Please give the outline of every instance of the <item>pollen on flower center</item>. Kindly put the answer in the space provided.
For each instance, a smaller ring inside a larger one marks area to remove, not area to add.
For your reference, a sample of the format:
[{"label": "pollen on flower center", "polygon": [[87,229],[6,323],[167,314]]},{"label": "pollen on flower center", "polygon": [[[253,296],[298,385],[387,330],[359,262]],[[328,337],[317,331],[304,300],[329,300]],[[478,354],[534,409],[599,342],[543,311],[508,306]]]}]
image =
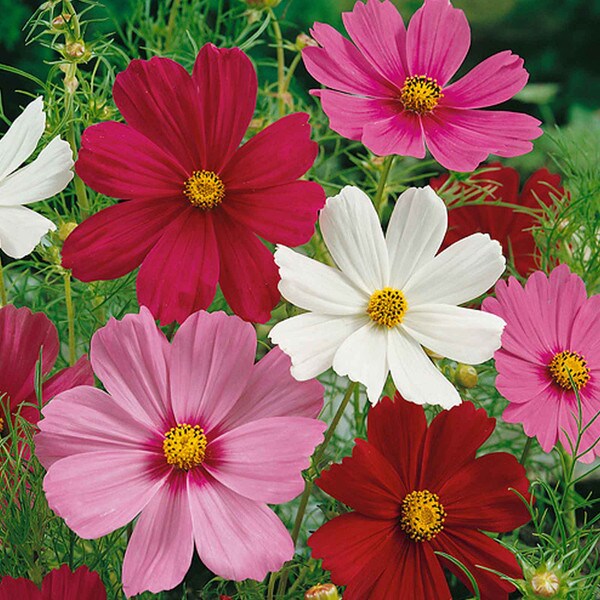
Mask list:
[{"label": "pollen on flower center", "polygon": [[371,296],[366,311],[373,321],[381,325],[384,325],[390,328],[394,327],[402,321],[407,309],[407,304],[404,294],[399,290],[388,287],[375,291]]},{"label": "pollen on flower center", "polygon": [[405,533],[414,541],[428,541],[432,539],[443,530],[443,524],[447,515],[437,495],[427,490],[421,490],[408,493],[402,502],[401,511],[400,526]]},{"label": "pollen on flower center", "polygon": [[432,111],[437,105],[439,101],[443,96],[442,89],[438,84],[436,80],[430,77],[414,75],[416,76],[407,77],[401,90],[401,101],[405,109],[422,115]]},{"label": "pollen on flower center", "polygon": [[209,210],[216,207],[223,201],[225,194],[225,187],[222,181],[217,174],[211,171],[201,170],[193,172],[191,177],[186,180],[183,193],[188,199],[192,205],[205,210]]},{"label": "pollen on flower center", "polygon": [[198,425],[192,426],[186,423],[182,423],[172,428],[164,434],[163,449],[166,460],[169,465],[173,465],[182,470],[187,471],[199,465],[204,461],[207,444],[207,439],[202,428]]},{"label": "pollen on flower center", "polygon": [[590,370],[587,366],[587,362],[582,355],[569,351],[563,351],[554,355],[548,366],[550,373],[555,382],[564,389],[571,390],[572,386],[570,375],[578,390],[586,385],[590,378]]}]

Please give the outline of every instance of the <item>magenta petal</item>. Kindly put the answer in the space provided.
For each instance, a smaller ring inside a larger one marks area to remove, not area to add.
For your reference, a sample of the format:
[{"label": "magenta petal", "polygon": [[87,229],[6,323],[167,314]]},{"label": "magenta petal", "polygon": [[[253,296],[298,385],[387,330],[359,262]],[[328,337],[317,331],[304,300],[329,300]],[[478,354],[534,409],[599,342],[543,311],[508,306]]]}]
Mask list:
[{"label": "magenta petal", "polygon": [[42,600],[42,596],[41,592],[31,580],[23,578],[13,578],[9,576],[3,576],[0,581],[0,600]]},{"label": "magenta petal", "polygon": [[170,393],[173,413],[178,423],[198,424],[208,433],[224,418],[240,396],[251,374],[256,348],[256,333],[251,325],[234,316],[229,316],[222,312],[210,313],[202,311],[194,314],[185,321],[174,336],[170,360]]},{"label": "magenta petal", "polygon": [[275,347],[263,358],[253,366],[250,378],[244,390],[222,424],[223,430],[229,430],[255,420],[271,417],[299,417],[316,418],[323,407],[323,386],[315,379],[304,381],[298,381],[290,374],[291,364],[290,357],[283,353],[279,347]]},{"label": "magenta petal", "polygon": [[510,51],[503,51],[489,57],[456,82],[444,89],[444,95],[441,102],[444,106],[473,109],[487,107],[502,103],[510,99],[526,85],[530,74],[523,68],[524,60]]},{"label": "magenta petal", "polygon": [[86,356],[82,356],[72,367],[65,368],[54,375],[43,384],[42,389],[43,402],[44,404],[58,394],[77,386],[87,385],[94,386],[94,376],[89,362]]},{"label": "magenta petal", "polygon": [[166,484],[160,489],[142,511],[128,544],[123,563],[123,590],[128,598],[148,590],[156,594],[175,587],[184,579],[192,560],[194,545],[191,515],[187,494],[184,486]]},{"label": "magenta petal", "polygon": [[91,452],[69,456],[53,463],[44,479],[44,489],[48,503],[51,509],[64,519],[68,526],[82,538],[92,539],[104,536],[129,523],[146,506],[166,480],[168,471],[159,468],[154,453],[138,450],[125,450],[121,448],[117,450]]},{"label": "magenta petal", "polygon": [[300,417],[275,417],[256,420],[226,432],[211,442],[211,459],[204,464],[206,468],[218,481],[239,494],[252,500],[274,504],[290,501],[301,493],[304,487],[302,471],[310,466],[310,457],[318,443],[322,441],[326,424],[321,421]]},{"label": "magenta petal", "polygon": [[139,314],[128,314],[120,321],[112,319],[91,338],[91,359],[94,371],[109,393],[139,420],[152,427],[162,429],[170,420],[170,414],[166,404],[168,391],[167,358],[170,348],[165,336],[158,328],[149,310],[142,306]]},{"label": "magenta petal", "polygon": [[250,578],[260,581],[271,571],[278,571],[286,560],[291,559],[294,553],[294,545],[288,531],[274,512],[265,505],[247,499],[243,497],[211,478],[198,481],[190,477],[188,481],[188,491],[197,551],[203,563],[212,571],[223,578],[238,581]]},{"label": "magenta petal", "polygon": [[219,261],[212,216],[190,205],[183,210],[164,232],[161,238],[144,259],[138,275],[137,284],[137,293],[140,304],[148,307],[161,324],[165,325],[175,321],[181,323],[195,311],[208,307],[214,298],[219,272]]},{"label": "magenta petal", "polygon": [[407,57],[410,75],[425,76],[436,79],[438,84],[443,87],[456,72],[466,57],[470,44],[470,30],[468,22],[462,10],[455,9],[448,0],[425,0],[424,4],[414,15],[409,24],[407,34]]},{"label": "magenta petal", "polygon": [[550,375],[547,366],[528,361],[501,350],[494,355],[498,374],[495,385],[500,393],[511,402],[520,403],[525,402],[541,393],[553,383]]},{"label": "magenta petal", "polygon": [[80,152],[76,167],[77,172],[84,182],[96,191],[111,197],[130,199],[140,199],[174,197],[183,196],[183,187],[188,175],[184,167],[180,164],[167,152],[143,135],[131,127],[122,123],[106,122],[88,127],[83,133]]},{"label": "magenta petal", "polygon": [[[107,596],[105,587],[98,573],[90,570],[84,564],[72,572],[68,565],[65,564],[60,567],[49,572],[44,578],[42,582],[42,600],[106,600]],[[14,599],[26,600],[20,596],[15,596]]]},{"label": "magenta petal", "polygon": [[358,1],[354,6],[352,12],[342,13],[343,22],[353,42],[376,70],[389,81],[401,87],[408,74],[408,70],[406,58],[406,29],[401,15],[396,7],[388,0],[368,0],[367,4]]},{"label": "magenta petal", "polygon": [[394,114],[387,118],[377,121],[370,121],[364,125],[362,141],[371,151],[378,155],[383,156],[394,154],[419,158],[425,158],[425,146],[420,116],[406,111]]}]

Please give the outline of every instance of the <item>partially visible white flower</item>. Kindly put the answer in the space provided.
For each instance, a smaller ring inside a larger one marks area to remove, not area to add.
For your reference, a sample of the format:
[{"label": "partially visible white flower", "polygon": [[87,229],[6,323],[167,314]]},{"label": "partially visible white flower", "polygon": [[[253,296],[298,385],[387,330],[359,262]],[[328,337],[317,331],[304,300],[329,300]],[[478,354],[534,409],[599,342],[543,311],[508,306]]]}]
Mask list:
[{"label": "partially visible white flower", "polygon": [[21,258],[32,252],[43,236],[50,230],[56,230],[54,223],[23,205],[32,203],[49,198],[63,190],[73,177],[73,163],[72,154],[69,144],[58,137],[54,138],[41,152],[33,162],[19,169],[20,165],[32,155],[44,131],[45,125],[45,117],[42,97],[38,97],[28,105],[0,140],[0,248],[8,255],[14,258]]},{"label": "partially visible white flower", "polygon": [[481,295],[493,286],[506,267],[500,244],[485,234],[477,233],[457,242],[436,256],[447,230],[447,208],[430,187],[409,189],[398,198],[385,238],[372,201],[357,187],[345,187],[339,195],[328,199],[320,217],[320,225],[325,243],[339,269],[330,267],[280,245],[274,255],[282,277],[278,288],[287,300],[308,312],[283,321],[271,329],[270,338],[292,359],[292,375],[299,380],[311,379],[333,366],[334,371],[366,386],[369,400],[374,403],[380,398],[389,371],[398,390],[404,398],[419,404],[438,404],[446,408],[460,404],[460,394],[435,366],[422,347],[465,364],[478,364],[491,358],[498,347],[505,322],[495,315],[457,306]]}]

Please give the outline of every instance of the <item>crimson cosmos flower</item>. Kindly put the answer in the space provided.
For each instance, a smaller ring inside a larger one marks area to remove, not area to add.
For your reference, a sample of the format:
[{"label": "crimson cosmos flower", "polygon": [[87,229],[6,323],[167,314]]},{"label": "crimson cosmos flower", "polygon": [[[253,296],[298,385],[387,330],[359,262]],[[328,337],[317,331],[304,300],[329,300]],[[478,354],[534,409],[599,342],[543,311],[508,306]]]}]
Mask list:
[{"label": "crimson cosmos flower", "polygon": [[[544,168],[537,170],[525,183],[521,192],[519,192],[520,178],[517,170],[495,162],[487,165],[485,169],[473,175],[466,181],[455,181],[447,191],[446,197],[450,196],[449,227],[442,247],[447,247],[462,238],[477,232],[489,233],[491,237],[501,243],[504,255],[512,257],[517,272],[525,276],[535,270],[537,250],[531,230],[536,225],[536,219],[528,214],[516,211],[509,207],[493,206],[487,203],[501,202],[532,209],[540,209],[540,204],[550,206],[553,202],[552,196],[561,197],[565,195],[564,189],[560,186],[561,178]],[[483,200],[484,204],[463,206],[452,209],[452,198],[469,192],[469,201]],[[430,186],[437,192],[448,179],[448,174],[430,180]]]},{"label": "crimson cosmos flower", "polygon": [[524,469],[511,454],[500,452],[475,458],[476,451],[492,433],[496,421],[468,402],[439,414],[428,427],[422,407],[405,401],[397,393],[395,400],[385,398],[369,411],[368,441],[357,440],[352,455],[322,474],[318,482],[319,488],[355,510],[330,520],[308,539],[314,558],[323,558],[323,566],[331,572],[334,583],[347,585],[343,600],[407,598],[414,600],[452,600],[442,567],[446,567],[469,586],[466,576],[456,565],[435,553],[443,552],[460,561],[477,580],[482,600],[499,600],[507,597],[515,586],[480,566],[517,578],[522,577],[521,569],[512,553],[479,530],[500,532],[512,530],[530,520],[529,512],[514,490],[527,497],[528,482]]},{"label": "crimson cosmos flower", "polygon": [[297,180],[312,166],[319,149],[311,140],[307,114],[298,113],[282,118],[239,147],[255,110],[258,77],[248,57],[239,49],[218,49],[209,43],[200,50],[191,76],[181,65],[169,59],[133,60],[125,71],[117,76],[113,91],[114,101],[128,124],[110,121],[92,126],[84,131],[76,172],[93,189],[105,195],[128,200],[105,209],[83,222],[68,238],[63,249],[63,265],[82,281],[115,279],[141,266],[137,279],[138,298],[162,323],[183,322],[190,314],[211,304],[218,284],[233,311],[247,321],[266,322],[278,300],[278,270],[267,247],[258,238],[295,247],[307,242],[312,236],[318,210],[325,204],[325,193],[317,183]]}]

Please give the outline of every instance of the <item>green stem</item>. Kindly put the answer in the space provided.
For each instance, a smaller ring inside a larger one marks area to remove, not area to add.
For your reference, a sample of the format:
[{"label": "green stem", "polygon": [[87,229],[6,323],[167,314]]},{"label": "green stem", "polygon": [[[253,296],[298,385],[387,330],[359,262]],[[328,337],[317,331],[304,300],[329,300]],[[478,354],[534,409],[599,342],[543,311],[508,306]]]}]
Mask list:
[{"label": "green stem", "polygon": [[577,529],[575,507],[575,490],[572,483],[575,459],[562,448],[560,448],[561,454],[565,491],[563,500],[565,524],[567,531],[569,535],[574,535]]},{"label": "green stem", "polygon": [[301,60],[302,55],[300,51],[294,58],[289,66],[287,74],[284,81],[283,88],[284,95],[288,90],[290,86],[295,71]]},{"label": "green stem", "polygon": [[4,273],[1,258],[0,259],[0,306],[5,306],[7,303],[7,296],[4,279]]},{"label": "green stem", "polygon": [[71,366],[75,364],[76,360],[75,341],[75,326],[74,309],[72,297],[71,282],[71,274],[68,270],[64,275],[65,298],[67,314],[68,330],[69,363]]},{"label": "green stem", "polygon": [[532,446],[533,438],[529,437],[528,436],[521,455],[521,457],[519,461],[521,465],[524,465],[527,457]]},{"label": "green stem", "polygon": [[165,44],[165,48],[169,49],[171,44],[173,32],[178,12],[179,12],[180,0],[173,0],[170,10],[169,20],[168,21],[166,39]]},{"label": "green stem", "polygon": [[276,579],[276,573],[271,573],[268,584],[267,591],[267,600],[274,600],[274,591]]},{"label": "green stem", "polygon": [[283,44],[283,38],[280,26],[273,10],[269,9],[274,34],[276,42],[277,54],[278,93],[278,105],[279,115],[283,117],[285,110],[284,96],[285,86],[285,60]]},{"label": "green stem", "polygon": [[385,188],[393,162],[395,158],[395,155],[390,155],[385,158],[384,163],[382,175],[379,182],[374,201],[374,204],[379,214],[381,214],[382,205],[384,196]]}]

